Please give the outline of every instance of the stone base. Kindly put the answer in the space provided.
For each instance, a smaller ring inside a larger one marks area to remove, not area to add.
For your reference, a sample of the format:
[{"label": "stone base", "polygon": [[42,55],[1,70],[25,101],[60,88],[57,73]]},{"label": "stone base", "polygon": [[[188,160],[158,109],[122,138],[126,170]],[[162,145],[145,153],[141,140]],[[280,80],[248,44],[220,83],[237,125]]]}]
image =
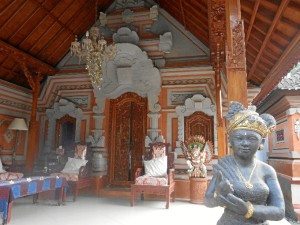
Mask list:
[{"label": "stone base", "polygon": [[205,193],[207,189],[208,183],[208,179],[206,178],[190,178],[190,202],[193,203],[198,204],[202,204],[204,201]]}]

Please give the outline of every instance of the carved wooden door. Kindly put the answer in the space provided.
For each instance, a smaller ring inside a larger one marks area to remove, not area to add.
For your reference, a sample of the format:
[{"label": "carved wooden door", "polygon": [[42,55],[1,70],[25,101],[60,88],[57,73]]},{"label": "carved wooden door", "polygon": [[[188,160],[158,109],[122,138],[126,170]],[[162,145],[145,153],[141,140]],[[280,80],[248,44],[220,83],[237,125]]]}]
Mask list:
[{"label": "carved wooden door", "polygon": [[191,136],[197,135],[201,135],[204,136],[205,140],[208,140],[214,143],[214,117],[212,116],[206,115],[205,113],[201,112],[196,112],[191,115],[187,117],[184,118],[184,123],[185,123],[184,127],[185,131],[185,140],[186,140]]},{"label": "carved wooden door", "polygon": [[[76,123],[76,118],[72,117],[68,115],[66,115],[61,118],[56,120],[56,143],[55,148],[61,145],[64,149],[67,156],[72,157],[74,156],[75,137]],[[52,149],[53,151],[56,149]]]},{"label": "carved wooden door", "polygon": [[139,96],[133,93],[127,93],[114,100],[111,100],[110,110],[111,114],[110,127],[110,162],[109,167],[110,179],[110,185],[129,186],[134,180],[134,174],[137,168],[142,166],[142,156],[144,148],[147,118],[147,99]]}]

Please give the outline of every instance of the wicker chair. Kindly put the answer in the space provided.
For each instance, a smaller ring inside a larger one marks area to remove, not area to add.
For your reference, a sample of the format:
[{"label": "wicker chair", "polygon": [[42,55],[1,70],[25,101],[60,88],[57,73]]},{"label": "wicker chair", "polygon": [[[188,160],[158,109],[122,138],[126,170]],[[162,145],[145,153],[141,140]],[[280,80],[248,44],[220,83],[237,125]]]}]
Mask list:
[{"label": "wicker chair", "polygon": [[172,195],[172,201],[175,201],[175,183],[174,176],[175,172],[174,165],[174,152],[168,152],[169,143],[157,142],[150,144],[150,151],[143,156],[143,160],[144,168],[138,168],[135,174],[135,183],[131,185],[131,193],[130,202],[131,206],[134,206],[135,200],[135,195],[140,195],[142,200],[144,200],[144,194],[148,194],[163,195],[166,201],[166,207],[168,210],[170,202],[171,196]]}]

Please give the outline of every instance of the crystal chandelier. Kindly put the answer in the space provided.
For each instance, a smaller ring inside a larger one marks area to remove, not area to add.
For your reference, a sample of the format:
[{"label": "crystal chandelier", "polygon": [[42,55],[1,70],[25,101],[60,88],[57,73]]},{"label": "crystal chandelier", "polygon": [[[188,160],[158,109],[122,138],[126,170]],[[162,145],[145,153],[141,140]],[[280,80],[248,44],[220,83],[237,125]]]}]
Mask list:
[{"label": "crystal chandelier", "polygon": [[86,68],[90,77],[92,83],[101,90],[101,84],[103,79],[102,74],[103,76],[102,69],[102,64],[104,60],[106,61],[111,60],[115,57],[117,50],[116,44],[114,43],[108,47],[106,41],[100,33],[100,29],[96,27],[92,27],[89,31],[86,32],[86,36],[81,43],[77,41],[77,36],[75,36],[75,41],[71,43],[71,55],[76,55],[79,59],[79,61],[84,60],[86,63]]}]

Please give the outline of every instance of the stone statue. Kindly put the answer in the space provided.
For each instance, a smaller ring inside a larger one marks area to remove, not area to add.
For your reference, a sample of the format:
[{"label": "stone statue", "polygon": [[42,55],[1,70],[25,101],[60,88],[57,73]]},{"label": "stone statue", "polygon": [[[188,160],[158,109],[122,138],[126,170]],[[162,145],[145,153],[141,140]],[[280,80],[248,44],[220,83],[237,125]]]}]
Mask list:
[{"label": "stone statue", "polygon": [[229,108],[227,119],[227,132],[229,136],[229,143],[233,150],[233,154],[225,157],[218,160],[218,164],[213,166],[213,177],[206,192],[205,199],[205,205],[208,207],[215,207],[219,206],[224,207],[224,212],[216,225],[248,225],[252,224],[267,225],[269,220],[280,221],[285,215],[285,207],[283,195],[274,169],[269,165],[255,158],[255,154],[262,144],[267,134],[275,129],[276,122],[273,116],[266,114],[258,115],[253,107],[248,109],[238,102],[232,102]]},{"label": "stone statue", "polygon": [[191,169],[190,173],[190,177],[201,177],[203,178],[207,176],[207,171],[206,167],[204,163],[208,162],[212,159],[212,155],[213,149],[212,145],[209,141],[205,141],[204,137],[199,135],[198,135],[190,137],[186,142],[181,141],[181,147],[183,154],[190,165]]}]

